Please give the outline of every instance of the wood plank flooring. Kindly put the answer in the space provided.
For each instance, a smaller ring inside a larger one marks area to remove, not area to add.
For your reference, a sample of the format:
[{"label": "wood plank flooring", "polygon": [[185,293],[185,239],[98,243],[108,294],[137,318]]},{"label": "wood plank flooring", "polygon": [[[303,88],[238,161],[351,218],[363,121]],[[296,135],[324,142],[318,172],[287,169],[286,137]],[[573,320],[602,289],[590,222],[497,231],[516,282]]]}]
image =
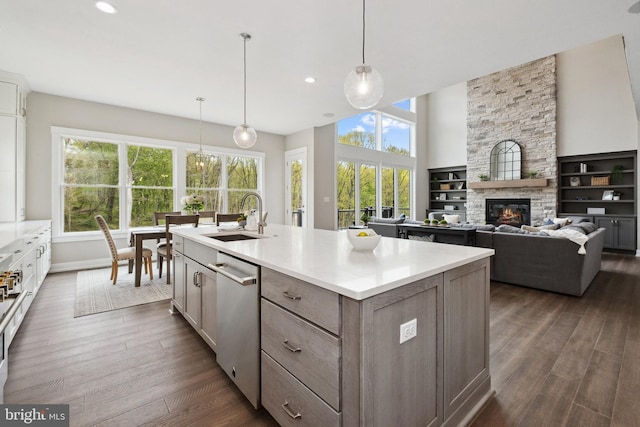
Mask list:
[{"label": "wood plank flooring", "polygon": [[[6,403],[69,403],[72,426],[164,426],[273,426],[277,425],[265,410],[255,411],[215,362],[215,356],[180,315],[169,316],[167,301],[73,319],[76,273],[57,273],[48,276],[10,348],[9,376],[4,390]],[[640,426],[640,362],[640,259],[631,256],[603,254],[602,270],[583,297],[577,298],[492,282],[491,293],[491,363],[492,385],[496,393],[474,422],[472,426]]]}]

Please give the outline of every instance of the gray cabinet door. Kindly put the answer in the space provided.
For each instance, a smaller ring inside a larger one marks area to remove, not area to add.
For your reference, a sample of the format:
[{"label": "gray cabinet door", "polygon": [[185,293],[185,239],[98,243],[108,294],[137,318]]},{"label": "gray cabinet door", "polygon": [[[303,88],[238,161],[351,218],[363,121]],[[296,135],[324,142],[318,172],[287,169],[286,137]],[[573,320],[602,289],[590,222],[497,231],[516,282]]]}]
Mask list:
[{"label": "gray cabinet door", "polygon": [[606,229],[604,244],[604,248],[624,250],[636,250],[636,226],[634,218],[599,217],[595,219],[598,226]]},{"label": "gray cabinet door", "polygon": [[184,312],[185,300],[185,286],[186,282],[185,271],[185,258],[180,252],[175,251],[172,258],[172,262],[174,262],[173,271],[174,275],[173,286],[173,304],[180,312]]},{"label": "gray cabinet door", "polygon": [[191,325],[199,331],[201,323],[201,287],[200,272],[204,269],[199,264],[185,256],[184,261],[186,284],[185,283],[186,292],[184,316]]},{"label": "gray cabinet door", "polygon": [[216,319],[217,313],[217,290],[216,273],[206,268],[201,268],[201,274],[200,278],[201,282],[201,326],[200,333],[203,338],[214,351],[216,351],[216,331],[217,325]]}]

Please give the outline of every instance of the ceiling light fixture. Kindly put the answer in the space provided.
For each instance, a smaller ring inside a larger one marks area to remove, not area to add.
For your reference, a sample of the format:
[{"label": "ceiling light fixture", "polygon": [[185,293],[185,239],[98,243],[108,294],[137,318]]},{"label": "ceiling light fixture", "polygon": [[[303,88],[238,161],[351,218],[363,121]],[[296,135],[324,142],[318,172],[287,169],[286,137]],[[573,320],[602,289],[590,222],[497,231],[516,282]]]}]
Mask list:
[{"label": "ceiling light fixture", "polygon": [[354,107],[360,109],[366,109],[371,108],[377,104],[383,95],[384,89],[384,82],[380,72],[365,64],[365,0],[363,0],[362,34],[362,65],[356,67],[347,77],[344,84],[344,93],[349,103]]},{"label": "ceiling light fixture", "polygon": [[206,156],[203,151],[202,144],[202,102],[206,100],[200,96],[195,99],[199,102],[199,151],[195,154],[195,158],[196,168],[200,168],[204,171],[205,159],[206,161]]},{"label": "ceiling light fixture", "polygon": [[108,14],[116,14],[117,12],[117,8],[113,5],[105,1],[96,1],[95,4],[96,8],[97,8],[101,11]]},{"label": "ceiling light fixture", "polygon": [[640,1],[638,1],[631,6],[629,7],[628,12],[632,14],[636,14],[640,13]]},{"label": "ceiling light fixture", "polygon": [[307,83],[315,83],[317,81],[315,77],[309,76],[310,77],[306,77],[304,81]]},{"label": "ceiling light fixture", "polygon": [[236,127],[233,133],[233,139],[238,146],[242,148],[250,148],[256,143],[257,137],[256,131],[254,129],[247,125],[246,120],[246,53],[246,42],[252,38],[248,33],[242,33],[239,35],[243,38],[244,44],[244,119],[243,124]]}]

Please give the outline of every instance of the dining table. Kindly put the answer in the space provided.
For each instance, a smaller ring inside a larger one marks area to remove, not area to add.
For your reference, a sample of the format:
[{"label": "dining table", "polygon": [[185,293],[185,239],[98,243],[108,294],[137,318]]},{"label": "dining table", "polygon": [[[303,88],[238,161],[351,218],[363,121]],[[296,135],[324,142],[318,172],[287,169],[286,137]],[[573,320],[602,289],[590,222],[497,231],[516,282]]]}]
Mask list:
[{"label": "dining table", "polygon": [[132,230],[130,238],[130,246],[135,247],[135,262],[129,261],[129,272],[132,272],[132,262],[135,267],[135,287],[139,287],[141,282],[142,262],[142,257],[143,241],[152,239],[155,240],[164,238],[166,235],[166,230],[165,226],[157,226],[159,227],[140,229]]}]

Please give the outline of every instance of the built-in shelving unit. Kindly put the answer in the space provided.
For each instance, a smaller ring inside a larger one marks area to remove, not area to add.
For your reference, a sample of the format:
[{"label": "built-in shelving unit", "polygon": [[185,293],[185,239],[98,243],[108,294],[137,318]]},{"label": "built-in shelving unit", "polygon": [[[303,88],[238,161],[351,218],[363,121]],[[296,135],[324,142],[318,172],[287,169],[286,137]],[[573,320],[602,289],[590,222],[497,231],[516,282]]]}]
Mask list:
[{"label": "built-in shelving unit", "polygon": [[605,240],[605,249],[636,250],[637,197],[636,192],[637,177],[636,173],[637,151],[620,152],[566,157],[558,158],[558,211],[560,216],[578,215],[591,217],[594,223],[607,229],[607,236]]},{"label": "built-in shelving unit", "polygon": [[433,169],[429,169],[429,209],[427,213],[432,212],[452,211],[452,213],[466,215],[467,191],[467,173],[465,165],[457,167],[452,167]]}]

